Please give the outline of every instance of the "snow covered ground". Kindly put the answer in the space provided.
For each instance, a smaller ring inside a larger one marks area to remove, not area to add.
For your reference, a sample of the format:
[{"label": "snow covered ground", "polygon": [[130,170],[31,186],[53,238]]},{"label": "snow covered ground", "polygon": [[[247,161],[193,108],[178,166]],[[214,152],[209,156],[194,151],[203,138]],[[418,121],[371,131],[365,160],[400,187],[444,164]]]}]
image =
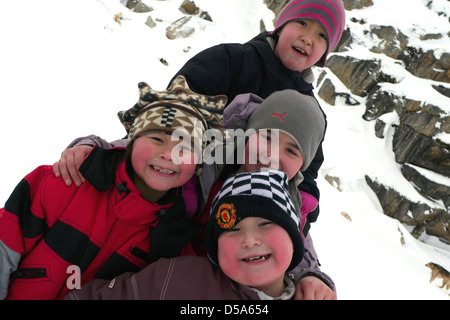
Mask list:
[{"label": "snow covered ground", "polygon": [[[184,14],[177,10],[183,0],[143,1],[155,9],[150,14],[158,25],[153,29],[145,25],[148,14],[130,12],[117,0],[23,0],[0,2],[0,93],[1,116],[0,121],[2,158],[0,169],[0,207],[4,203],[21,178],[40,164],[53,164],[70,141],[77,137],[95,133],[109,140],[120,138],[126,133],[116,117],[117,112],[131,107],[138,99],[137,83],[144,80],[157,90],[163,90],[174,73],[192,56],[203,49],[222,42],[245,42],[259,33],[260,18],[270,28],[274,16],[261,0],[195,0],[196,5],[211,15],[213,23],[194,16],[189,23],[196,30],[188,39],[167,40],[165,28]],[[391,149],[390,132],[386,132],[386,140],[375,138],[373,122],[362,121],[365,106],[351,107],[340,104],[330,106],[320,101],[328,117],[328,130],[324,146],[325,160],[318,181],[321,192],[321,215],[311,231],[324,270],[333,278],[337,286],[339,299],[450,299],[448,292],[438,288],[440,280],[429,283],[430,271],[424,264],[432,261],[450,269],[450,247],[433,237],[413,238],[403,225],[383,214],[377,199],[365,182],[364,175],[368,174],[397,185],[411,196],[424,201],[411,186],[405,184]],[[367,19],[372,24],[395,24],[406,34],[417,37],[423,32],[449,32],[448,20],[427,9],[425,0],[373,0],[374,7],[348,12],[348,19],[353,16]],[[418,79],[395,68],[395,64],[387,58],[384,65],[406,80],[400,84],[408,94],[430,85],[429,81]],[[449,36],[420,44],[450,52]],[[340,192],[323,179],[326,173],[340,178]],[[433,5],[450,14],[450,3],[444,0],[435,0]],[[361,34],[360,46],[355,47],[353,54],[369,54]],[[119,11],[125,15],[120,25],[112,19]],[[388,123],[397,121],[394,115],[387,115]],[[409,13],[401,16],[397,12],[407,7]],[[450,186],[449,179],[438,176],[440,180]],[[346,219],[340,212],[346,212],[352,220]],[[160,63],[162,57],[168,62],[168,66]],[[430,99],[442,99],[437,95],[430,95]]]}]

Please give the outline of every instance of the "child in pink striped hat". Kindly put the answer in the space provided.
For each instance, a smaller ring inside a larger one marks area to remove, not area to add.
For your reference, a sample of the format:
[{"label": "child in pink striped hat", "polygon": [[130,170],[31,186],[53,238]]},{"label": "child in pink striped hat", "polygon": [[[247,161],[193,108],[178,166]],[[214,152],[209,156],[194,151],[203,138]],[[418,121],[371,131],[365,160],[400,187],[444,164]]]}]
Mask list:
[{"label": "child in pink striped hat", "polygon": [[337,45],[345,26],[345,11],[341,0],[291,0],[284,8],[281,12],[275,24],[275,29],[272,33],[273,37],[278,37],[278,43],[275,49],[275,53],[281,60],[288,69],[302,71],[313,65],[323,67],[326,63],[327,56]]}]

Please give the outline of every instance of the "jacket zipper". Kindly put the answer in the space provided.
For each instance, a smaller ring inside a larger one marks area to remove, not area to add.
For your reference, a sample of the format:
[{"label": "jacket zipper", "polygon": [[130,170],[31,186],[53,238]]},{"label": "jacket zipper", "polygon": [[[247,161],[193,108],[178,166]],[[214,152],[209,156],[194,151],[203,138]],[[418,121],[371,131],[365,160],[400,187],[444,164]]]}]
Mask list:
[{"label": "jacket zipper", "polygon": [[116,220],[107,237],[103,244],[102,243],[101,249],[95,258],[88,267],[82,275],[82,283],[84,279],[94,279],[95,274],[98,272],[107,261],[113,253],[115,253],[120,246],[116,244],[121,242],[120,240],[122,235],[126,233],[128,226],[120,221],[121,220]]},{"label": "jacket zipper", "polygon": [[46,269],[44,268],[21,268],[23,269],[18,269],[11,274],[10,278],[10,282],[12,282],[16,279],[20,278],[21,279],[32,279],[46,277]]}]

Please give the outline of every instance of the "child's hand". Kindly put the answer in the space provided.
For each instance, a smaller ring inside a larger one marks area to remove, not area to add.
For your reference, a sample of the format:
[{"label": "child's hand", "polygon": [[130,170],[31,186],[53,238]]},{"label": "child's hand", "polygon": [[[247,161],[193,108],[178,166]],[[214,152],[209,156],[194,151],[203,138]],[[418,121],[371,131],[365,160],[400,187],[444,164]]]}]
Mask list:
[{"label": "child's hand", "polygon": [[62,155],[60,160],[53,164],[53,172],[57,178],[61,176],[64,180],[66,185],[69,186],[74,182],[76,186],[80,186],[85,180],[78,170],[84,160],[91,151],[93,147],[84,145],[67,148]]},{"label": "child's hand", "polygon": [[295,296],[295,300],[337,300],[336,293],[332,290],[320,279],[316,277],[312,276],[308,276],[301,279],[297,285]]}]

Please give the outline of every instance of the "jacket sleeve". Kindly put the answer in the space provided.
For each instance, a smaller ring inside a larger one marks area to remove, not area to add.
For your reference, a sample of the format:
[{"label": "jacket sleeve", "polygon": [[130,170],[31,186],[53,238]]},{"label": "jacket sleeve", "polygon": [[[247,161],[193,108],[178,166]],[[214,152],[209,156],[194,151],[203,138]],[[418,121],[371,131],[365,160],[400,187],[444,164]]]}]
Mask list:
[{"label": "jacket sleeve", "polygon": [[188,61],[173,77],[169,84],[179,75],[183,75],[186,79],[191,90],[198,93],[210,95],[215,95],[224,94],[229,96],[229,85],[233,82],[230,82],[230,71],[232,60],[227,50],[227,46],[222,44],[203,50]]},{"label": "jacket sleeve", "polygon": [[157,261],[150,264],[143,269],[136,273],[128,272],[122,274],[110,280],[100,279],[95,279],[87,283],[80,288],[72,290],[63,300],[139,300],[143,299],[148,300],[160,299],[165,289],[167,289],[167,282],[171,277],[174,271],[173,269],[175,261],[174,257],[170,259],[162,258]]},{"label": "jacket sleeve", "polygon": [[139,294],[136,285],[135,273],[126,272],[111,280],[99,279],[95,279],[84,285],[79,289],[72,290],[63,300],[139,300]]},{"label": "jacket sleeve", "polygon": [[[38,198],[41,194],[40,189],[45,183],[44,175],[45,168],[42,166],[36,169],[25,177],[16,187],[6,202],[4,208],[0,209],[0,298],[4,299],[8,286],[11,273],[17,269],[22,255],[26,255],[42,237],[46,227],[43,212],[35,209],[40,207]],[[51,173],[51,169],[47,168],[47,172]]]},{"label": "jacket sleeve", "polygon": [[[2,240],[0,240],[0,300],[6,299],[7,291],[10,277],[11,273],[17,269],[20,259],[21,255],[13,250],[6,246]],[[0,215],[2,215],[2,210],[5,210],[0,208]]]},{"label": "jacket sleeve", "polygon": [[121,139],[110,142],[109,142],[98,136],[94,135],[88,135],[90,136],[80,137],[74,140],[68,145],[66,149],[69,148],[76,146],[84,145],[93,146],[97,145],[102,148],[104,149],[108,149],[116,147],[125,147],[127,142],[127,140],[125,139]]}]

